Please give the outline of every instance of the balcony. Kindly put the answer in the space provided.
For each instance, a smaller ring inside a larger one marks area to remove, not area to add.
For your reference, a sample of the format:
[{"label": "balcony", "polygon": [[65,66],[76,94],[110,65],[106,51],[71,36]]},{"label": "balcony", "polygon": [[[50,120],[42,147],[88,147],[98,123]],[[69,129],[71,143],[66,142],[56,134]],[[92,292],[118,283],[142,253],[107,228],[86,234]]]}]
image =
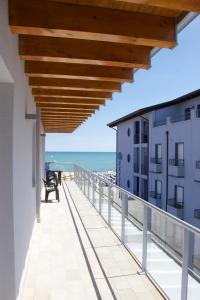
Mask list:
[{"label": "balcony", "polygon": [[149,199],[152,204],[160,208],[161,208],[162,204],[161,198],[162,196],[161,194],[154,191],[150,191],[149,195],[150,199]]},{"label": "balcony", "polygon": [[[93,173],[84,170],[76,166],[75,175],[75,181],[85,196],[83,201],[77,198],[77,195],[83,196],[74,186],[72,181],[67,187],[72,186],[74,190],[72,194],[74,201],[81,209],[80,213],[82,213],[82,207],[92,208],[95,207],[97,212],[100,214],[112,230],[118,237],[122,243],[136,258],[139,264],[143,266],[157,286],[163,290],[169,299],[174,300],[182,299],[180,295],[185,293],[184,299],[187,299],[187,290],[190,289],[190,296],[195,300],[199,300],[199,293],[196,291],[200,289],[200,284],[197,278],[199,275],[199,270],[197,269],[194,260],[192,267],[193,272],[188,272],[189,267],[188,263],[192,260],[193,252],[188,253],[189,241],[187,238],[190,233],[194,234],[196,239],[199,239],[200,231],[198,228],[192,228],[186,223],[174,218],[168,213],[155,207],[148,202],[138,198],[134,198],[134,195],[115,186],[110,184],[101,192],[101,183]],[[168,209],[172,208],[178,211],[177,215],[183,208],[183,204],[177,203],[174,199],[170,199],[168,205]],[[101,231],[99,234],[92,233],[95,227],[88,223],[88,227],[92,227],[90,233],[92,238],[96,237],[99,243],[102,241]],[[113,256],[111,245],[107,251]],[[144,296],[142,295],[141,299],[149,299],[148,295]],[[88,182],[95,182],[95,185],[88,186]],[[104,262],[109,262],[104,257],[106,249],[103,253]],[[188,278],[188,281],[181,281],[183,277]],[[112,270],[110,263],[106,270]],[[184,260],[185,255],[189,255],[188,260]],[[89,178],[84,183],[82,178]],[[122,278],[120,278],[118,284],[120,285]],[[90,206],[88,205],[86,200],[89,200]],[[100,248],[97,253],[102,253]],[[141,293],[142,286],[138,289]],[[109,237],[105,240],[109,243]],[[126,293],[124,299],[128,299]],[[86,209],[88,215],[90,211]],[[200,249],[196,249],[199,254]],[[132,294],[130,299],[134,299]],[[87,176],[82,175],[85,172]],[[87,220],[86,216],[83,220]]]},{"label": "balcony", "polygon": [[167,119],[165,118],[166,119],[155,121],[154,120],[153,127],[157,127],[162,126],[167,124]]},{"label": "balcony", "polygon": [[174,123],[183,121],[190,120],[191,118],[191,113],[190,111],[184,114],[179,114],[170,118],[171,122]]},{"label": "balcony", "polygon": [[134,163],[134,173],[139,173],[139,164],[138,163]]},{"label": "balcony", "polygon": [[180,177],[184,177],[184,159],[169,159],[169,176]]},{"label": "balcony", "polygon": [[196,161],[196,169],[200,169],[200,161]]},{"label": "balcony", "polygon": [[149,135],[147,134],[142,134],[141,137],[141,143],[145,143],[143,144],[148,143],[149,139]]},{"label": "balcony", "polygon": [[184,219],[184,202],[176,202],[178,201],[174,198],[172,199],[168,199],[167,206],[167,211],[171,214],[181,219]]},{"label": "balcony", "polygon": [[143,163],[145,164],[141,164],[141,174],[144,175],[148,175],[148,163]]},{"label": "balcony", "polygon": [[134,144],[139,144],[140,142],[140,135],[138,134],[134,134]]},{"label": "balcony", "polygon": [[194,218],[199,219],[200,219],[200,209],[195,209],[194,212]]},{"label": "balcony", "polygon": [[160,200],[161,198],[161,193],[158,193],[154,191],[151,191],[150,193],[150,197],[155,199]]},{"label": "balcony", "polygon": [[155,157],[150,159],[151,165],[151,171],[155,173],[162,173],[162,158],[157,158]]},{"label": "balcony", "polygon": [[199,118],[200,118],[200,109],[197,109],[196,112],[196,117]]}]

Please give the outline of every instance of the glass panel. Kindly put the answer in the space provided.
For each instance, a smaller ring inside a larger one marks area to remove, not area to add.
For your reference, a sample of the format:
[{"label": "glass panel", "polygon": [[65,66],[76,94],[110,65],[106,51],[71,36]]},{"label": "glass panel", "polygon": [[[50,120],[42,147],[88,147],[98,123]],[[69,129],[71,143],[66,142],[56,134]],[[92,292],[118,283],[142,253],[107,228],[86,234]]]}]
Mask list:
[{"label": "glass panel", "polygon": [[102,216],[106,219],[107,222],[108,220],[108,193],[109,187],[107,183],[103,181],[102,182],[102,190],[101,205],[101,212]]},{"label": "glass panel", "polygon": [[148,217],[148,239],[147,250],[147,270],[158,284],[164,291],[170,299],[175,300],[180,300],[181,296],[182,262],[183,236],[183,228],[172,220],[155,210],[151,208],[150,213]]},{"label": "glass panel", "polygon": [[114,186],[112,186],[111,189],[111,227],[116,234],[120,237],[121,235],[121,216],[122,198],[122,193],[119,192],[119,189]]},{"label": "glass panel", "polygon": [[199,282],[200,276],[200,236],[192,234],[189,242],[189,267],[188,286],[188,300],[199,300],[200,290],[200,280]]},{"label": "glass panel", "polygon": [[100,182],[99,178],[95,176],[94,179],[94,196],[93,203],[97,210],[99,210],[99,182]]},{"label": "glass panel", "polygon": [[139,261],[141,264],[142,260],[142,252],[143,232],[142,228],[143,226],[143,203],[134,196],[128,196],[126,215],[125,230],[125,244]]}]

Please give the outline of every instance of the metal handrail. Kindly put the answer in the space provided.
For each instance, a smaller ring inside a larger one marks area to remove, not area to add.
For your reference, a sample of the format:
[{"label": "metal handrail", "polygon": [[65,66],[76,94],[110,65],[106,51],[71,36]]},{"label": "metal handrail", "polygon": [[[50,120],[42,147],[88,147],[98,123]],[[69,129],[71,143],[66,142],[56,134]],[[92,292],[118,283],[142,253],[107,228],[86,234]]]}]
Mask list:
[{"label": "metal handrail", "polygon": [[151,163],[158,164],[162,164],[162,158],[156,157],[151,157],[150,160]]},{"label": "metal handrail", "polygon": [[184,159],[169,159],[169,165],[176,166],[184,166]]},{"label": "metal handrail", "polygon": [[200,237],[200,229],[176,217],[152,204],[139,197],[120,187],[113,183],[112,183],[105,179],[100,177],[94,173],[89,170],[85,169],[84,169],[78,165],[74,165],[76,166],[98,178],[100,180],[105,182],[114,188],[116,188],[123,193],[127,194],[130,197],[134,198],[139,201],[146,207],[153,209],[169,219],[173,220],[173,222],[181,226],[185,229],[187,229],[196,234]]}]

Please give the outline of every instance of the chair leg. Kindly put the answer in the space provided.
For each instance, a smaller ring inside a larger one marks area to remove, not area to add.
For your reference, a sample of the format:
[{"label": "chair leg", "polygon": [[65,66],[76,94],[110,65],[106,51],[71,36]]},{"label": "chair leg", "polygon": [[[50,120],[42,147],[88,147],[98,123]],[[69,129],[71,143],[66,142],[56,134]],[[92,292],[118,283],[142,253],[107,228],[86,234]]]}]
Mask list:
[{"label": "chair leg", "polygon": [[59,192],[60,191],[56,190],[56,198],[58,201],[59,203],[60,201],[59,196]]},{"label": "chair leg", "polygon": [[45,191],[45,202],[47,202],[48,198],[48,193],[46,189]]}]

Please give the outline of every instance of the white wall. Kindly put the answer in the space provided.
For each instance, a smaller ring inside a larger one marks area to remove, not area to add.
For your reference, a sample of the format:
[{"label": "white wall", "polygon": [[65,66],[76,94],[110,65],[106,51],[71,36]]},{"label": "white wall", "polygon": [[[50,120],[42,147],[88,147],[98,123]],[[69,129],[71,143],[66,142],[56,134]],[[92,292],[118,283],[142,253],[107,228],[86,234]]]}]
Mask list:
[{"label": "white wall", "polygon": [[[1,143],[0,160],[4,163],[0,170],[0,182],[1,191],[0,198],[0,214],[5,214],[4,218],[0,219],[3,223],[0,227],[0,246],[6,237],[10,247],[10,251],[3,249],[0,252],[0,262],[4,261],[8,266],[8,272],[7,276],[0,277],[0,299],[5,300],[13,300],[17,296],[26,256],[35,220],[36,201],[35,198],[35,189],[32,185],[33,132],[34,120],[25,120],[25,112],[31,113],[35,113],[35,106],[28,83],[27,78],[24,73],[24,64],[20,61],[18,53],[18,37],[12,34],[8,22],[8,0],[1,0],[0,3],[0,66],[1,70],[5,75],[0,77],[0,82],[10,81],[13,89],[13,94],[7,92],[3,96],[4,90],[1,85],[0,93],[1,99],[0,114],[1,118],[0,123],[0,145]],[[2,118],[2,113],[9,116],[8,118]],[[2,266],[0,263],[0,274],[2,274]],[[7,111],[4,113],[4,107]],[[1,64],[5,67],[1,68]],[[9,280],[6,280],[8,276]]]}]

